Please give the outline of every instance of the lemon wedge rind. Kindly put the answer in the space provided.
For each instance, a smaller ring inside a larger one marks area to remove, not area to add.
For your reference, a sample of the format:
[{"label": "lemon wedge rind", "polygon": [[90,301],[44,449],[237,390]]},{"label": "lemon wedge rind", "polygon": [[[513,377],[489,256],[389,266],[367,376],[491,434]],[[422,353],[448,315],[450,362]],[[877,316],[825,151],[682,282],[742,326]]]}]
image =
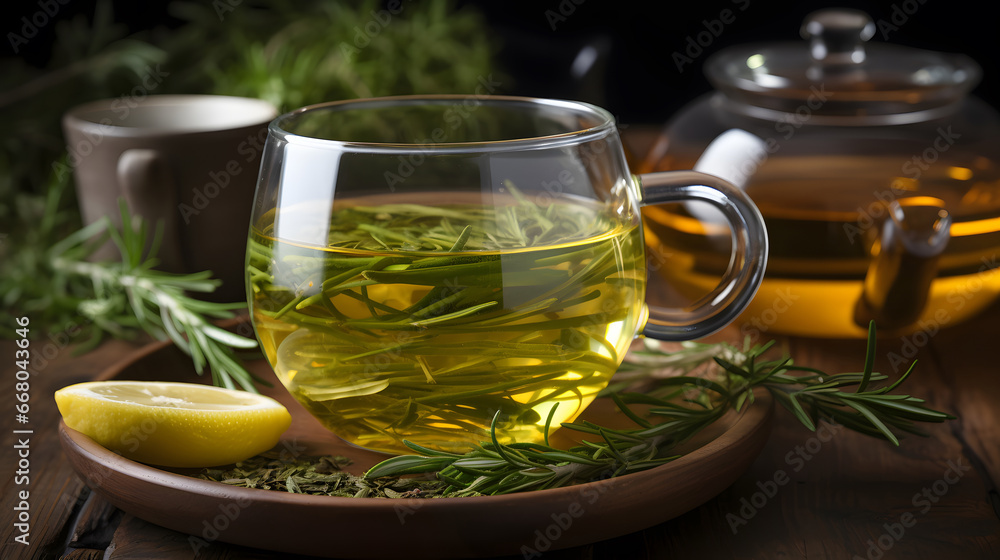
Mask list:
[{"label": "lemon wedge rind", "polygon": [[99,444],[129,459],[154,465],[186,468],[214,466],[233,463],[253,456],[272,448],[291,423],[291,417],[286,408],[275,400],[263,395],[190,383],[122,381],[83,382],[57,390],[55,400],[67,426],[90,437]]}]

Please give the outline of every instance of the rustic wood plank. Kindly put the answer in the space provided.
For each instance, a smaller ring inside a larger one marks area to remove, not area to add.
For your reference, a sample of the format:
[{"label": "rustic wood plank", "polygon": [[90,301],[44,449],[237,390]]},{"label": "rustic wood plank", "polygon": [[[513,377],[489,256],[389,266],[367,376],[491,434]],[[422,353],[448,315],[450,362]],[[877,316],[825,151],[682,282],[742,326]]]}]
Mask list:
[{"label": "rustic wood plank", "polygon": [[[793,476],[787,499],[782,500],[786,528],[797,543],[795,552],[813,557],[879,557],[891,550],[892,557],[963,558],[996,558],[1000,525],[983,498],[985,482],[981,474],[967,468],[971,461],[961,443],[953,436],[953,424],[928,426],[929,438],[906,437],[897,448],[882,441],[846,431],[837,434],[822,451]],[[863,341],[819,341],[803,339],[793,341],[793,355],[803,363],[814,364],[829,371],[860,371],[864,347]],[[906,387],[906,392],[924,397],[932,407],[953,412],[962,412],[951,401],[952,390],[942,380],[944,374],[929,356],[931,347],[924,347],[914,356],[921,361]],[[905,355],[899,338],[880,339],[876,369],[894,376],[902,372],[896,357]],[[797,437],[790,429],[791,419],[779,423],[762,459],[781,466],[780,452],[791,449]],[[925,488],[932,491],[930,498],[921,495]],[[750,475],[767,476],[756,468]]]},{"label": "rustic wood plank", "polygon": [[[923,338],[887,337],[880,340],[878,369],[892,374],[896,362],[889,355],[909,357],[913,346],[920,363],[906,391],[926,398],[931,406],[958,414],[960,420],[929,428],[930,438],[907,437],[897,449],[885,442],[844,431],[811,434],[780,409],[768,444],[747,473],[718,497],[672,521],[643,531],[576,549],[546,552],[543,558],[556,560],[662,558],[872,558],[882,551],[881,558],[1000,558],[1000,498],[996,490],[1000,477],[1000,369],[988,354],[996,344],[998,305],[968,323]],[[98,498],[90,498],[61,455],[54,428],[59,418],[50,394],[60,387],[90,378],[137,346],[115,340],[78,359],[62,352],[32,374],[31,477],[32,547],[13,544],[13,472],[0,475],[5,502],[1,558],[62,557],[76,559],[104,558],[102,531],[114,530],[106,555],[111,558],[195,558],[188,536],[170,531],[109,508]],[[858,371],[864,356],[864,341],[793,339],[781,339],[797,362],[833,371]],[[283,555],[215,542],[199,551],[198,558],[227,559],[289,558]],[[779,470],[789,479],[762,503],[761,499]],[[0,454],[0,463],[17,464],[9,435]],[[10,379],[10,364],[0,359],[0,376]],[[12,344],[0,342],[0,356],[12,355]],[[729,328],[720,337],[736,341],[739,332]],[[12,394],[4,392],[4,408],[13,408]],[[908,513],[913,526],[903,527],[901,522]],[[2,425],[13,430],[9,416]]]},{"label": "rustic wood plank", "polygon": [[124,514],[97,494],[90,491],[72,528],[68,546],[72,548],[90,548],[104,550],[108,548],[112,540],[114,533]]},{"label": "rustic wood plank", "polygon": [[1000,314],[1000,306],[994,306],[965,325],[949,329],[944,329],[930,337],[929,358],[935,363],[940,374],[936,387],[945,389],[951,407],[958,413],[959,419],[951,424],[956,436],[963,442],[976,457],[991,481],[995,499],[997,489],[1000,485],[1000,363],[991,354],[997,347],[997,335],[1000,330],[997,319]]},{"label": "rustic wood plank", "polygon": [[[912,489],[940,477],[940,465],[924,458],[961,454],[961,444],[953,440],[950,427],[934,427],[931,439],[910,438],[899,448],[852,433],[837,433],[827,442],[812,443],[817,448],[808,460],[794,453],[797,446],[807,450],[813,435],[796,425],[794,419],[782,412],[769,444],[751,470],[720,497],[681,518],[646,531],[578,549],[546,552],[545,557],[554,559],[619,557],[624,558],[656,557],[665,552],[706,557],[842,557],[846,552],[865,556],[865,539],[876,539],[884,532],[883,523],[892,523],[893,510],[884,508],[886,498],[895,495],[898,513],[905,513],[905,506],[911,508]],[[111,558],[182,558],[192,550],[186,536],[132,518],[116,534]],[[863,341],[792,341],[788,345],[797,361],[835,371],[857,370],[864,351]],[[946,521],[957,512],[970,511],[977,521],[970,524],[961,515],[942,531],[962,537],[983,551],[991,551],[993,524],[989,516],[975,517],[983,512],[969,499],[949,505],[944,499],[959,495],[949,490],[926,516],[938,525],[941,520],[930,514],[940,511]],[[779,469],[787,471],[791,480],[770,503],[759,509],[734,536],[726,515],[739,512],[739,508]],[[923,356],[921,368],[910,383],[910,392],[930,395],[933,406],[947,408],[951,392],[937,387],[942,378],[927,375],[930,360]],[[199,551],[205,558],[268,558],[280,556],[215,542],[211,547]],[[894,543],[893,551],[913,553],[951,549],[953,542],[939,542],[930,530],[929,544],[916,537]],[[908,476],[900,481],[893,468],[903,466]],[[978,557],[970,548],[968,558]]]},{"label": "rustic wood plank", "polygon": [[[108,560],[155,560],[159,559],[184,560],[189,558],[201,560],[261,560],[278,558],[292,560],[308,560],[309,557],[278,553],[239,546],[217,541],[193,540],[191,536],[146,522],[129,514],[125,514],[108,549]],[[331,547],[335,548],[337,539],[331,536]]]},{"label": "rustic wood plank", "polygon": [[[15,438],[30,438],[30,469],[28,485],[17,484],[15,468],[9,468],[0,473],[0,491],[4,498],[0,534],[0,558],[33,558],[46,555],[57,556],[62,554],[69,531],[68,524],[82,503],[80,497],[85,488],[63,456],[58,440],[57,428],[60,417],[52,396],[57,389],[72,383],[88,380],[105,367],[139,345],[121,341],[111,341],[92,353],[79,357],[71,356],[71,348],[59,347],[60,337],[32,342],[32,359],[28,423],[14,425],[13,412],[15,403],[13,390],[14,372],[13,356],[15,345],[9,340],[0,344],[0,379],[10,380],[10,387],[3,391],[3,408],[4,444],[0,452],[0,464],[16,466],[18,462]],[[13,541],[18,532],[13,524],[20,490],[29,491],[30,517],[30,545],[26,547]],[[12,434],[13,429],[30,429],[32,434]]]},{"label": "rustic wood plank", "polygon": [[103,549],[90,549],[79,548],[75,549],[72,549],[66,554],[61,557],[60,560],[102,560],[104,556],[105,552]]},{"label": "rustic wood plank", "polygon": [[[964,446],[954,435],[955,424],[929,427],[930,438],[907,437],[897,449],[888,443],[848,431],[827,428],[812,435],[789,414],[780,409],[768,445],[748,472],[716,499],[672,521],[644,532],[650,550],[657,550],[657,557],[748,558],[862,558],[873,558],[1000,558],[1000,524],[985,497],[989,479],[973,469],[965,470],[971,462]],[[968,413],[970,407],[954,396],[980,403],[1000,402],[1000,391],[948,390],[946,373],[932,360],[933,344],[916,353],[921,363],[906,387],[908,392],[925,397],[934,408]],[[796,362],[830,371],[859,371],[863,362],[865,341],[826,341],[794,339],[785,342]],[[888,352],[902,352],[897,339],[880,340],[878,369],[891,372]],[[980,441],[997,441],[997,422],[978,436]],[[921,495],[926,487],[931,497]]]},{"label": "rustic wood plank", "polygon": [[188,536],[183,534],[150,524],[129,514],[125,514],[118,526],[111,543],[107,550],[109,560],[179,560],[194,559],[196,555],[195,551],[188,542]]},{"label": "rustic wood plank", "polygon": [[[78,505],[78,497],[84,487],[63,457],[58,441],[57,428],[59,417],[52,395],[57,389],[70,383],[85,380],[100,370],[109,359],[120,354],[127,345],[110,344],[100,351],[82,358],[74,358],[64,349],[58,352],[53,342],[47,343],[40,341],[31,346],[35,360],[30,371],[30,407],[28,424],[13,425],[14,394],[12,390],[4,390],[3,409],[11,413],[4,414],[5,440],[0,455],[1,464],[14,466],[18,464],[15,438],[29,438],[30,471],[28,485],[17,484],[15,469],[6,469],[0,477],[4,484],[0,488],[6,504],[3,510],[2,534],[3,544],[0,553],[4,558],[32,557],[41,553],[61,554],[67,531],[66,526]],[[14,528],[14,506],[21,490],[28,490],[31,519],[30,546],[24,547],[14,541],[18,531]],[[14,381],[14,360],[3,359],[0,363],[0,378]],[[7,340],[0,347],[0,356],[13,356],[15,345]],[[32,434],[12,434],[13,429],[32,429]]]}]

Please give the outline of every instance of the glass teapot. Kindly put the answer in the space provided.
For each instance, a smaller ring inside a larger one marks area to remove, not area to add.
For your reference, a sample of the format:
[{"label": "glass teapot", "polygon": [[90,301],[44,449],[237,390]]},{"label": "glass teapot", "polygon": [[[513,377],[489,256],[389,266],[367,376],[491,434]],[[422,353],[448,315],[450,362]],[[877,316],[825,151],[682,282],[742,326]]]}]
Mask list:
[{"label": "glass teapot", "polygon": [[[662,141],[644,161],[645,170],[693,169],[717,175],[743,188],[763,212],[772,249],[766,276],[756,298],[742,316],[744,333],[777,332],[820,337],[863,337],[872,318],[882,334],[928,333],[962,321],[991,304],[1000,291],[1000,114],[969,93],[981,76],[979,66],[966,56],[867,42],[876,28],[865,12],[833,8],[808,15],[801,30],[806,42],[741,45],[721,51],[706,62],[706,74],[717,90],[684,107],[667,125]],[[711,209],[688,203],[671,208],[644,208],[647,236],[664,251],[682,256],[683,265],[656,271],[685,296],[694,300],[709,292],[729,266],[729,229]]]}]

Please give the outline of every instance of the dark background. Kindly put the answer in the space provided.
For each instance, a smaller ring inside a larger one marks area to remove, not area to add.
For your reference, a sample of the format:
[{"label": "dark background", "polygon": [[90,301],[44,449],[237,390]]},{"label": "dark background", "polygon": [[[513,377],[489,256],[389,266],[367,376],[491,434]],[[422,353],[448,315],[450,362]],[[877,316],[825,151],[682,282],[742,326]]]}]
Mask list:
[{"label": "dark background", "polygon": [[[579,98],[606,106],[624,123],[661,123],[710,87],[702,75],[702,66],[709,55],[727,46],[753,41],[800,40],[799,29],[804,16],[815,9],[834,6],[851,7],[867,11],[875,21],[906,17],[905,22],[889,34],[889,42],[942,51],[967,53],[983,66],[984,78],[975,93],[995,106],[1000,106],[1000,7],[997,2],[958,0],[828,1],[783,2],[759,0],[724,0],[637,2],[598,0],[541,0],[514,2],[479,0],[457,0],[457,7],[472,6],[484,14],[500,47],[499,60],[510,79],[504,83],[505,93],[552,97]],[[138,1],[113,0],[116,18],[137,31],[160,25],[174,26],[163,0]],[[705,30],[705,21],[718,20],[723,9],[732,10],[734,18],[694,61],[679,72],[671,54],[684,51],[688,39]],[[17,0],[1,8],[4,35],[19,28],[20,18],[39,9],[37,0]],[[44,65],[55,26],[48,25],[19,53],[34,64]],[[588,44],[601,54],[598,63],[583,80],[574,80],[568,69],[579,50]],[[66,0],[55,18],[61,19],[94,12],[94,1]],[[5,40],[1,51],[12,57],[9,41]],[[871,41],[885,41],[879,31]]]}]

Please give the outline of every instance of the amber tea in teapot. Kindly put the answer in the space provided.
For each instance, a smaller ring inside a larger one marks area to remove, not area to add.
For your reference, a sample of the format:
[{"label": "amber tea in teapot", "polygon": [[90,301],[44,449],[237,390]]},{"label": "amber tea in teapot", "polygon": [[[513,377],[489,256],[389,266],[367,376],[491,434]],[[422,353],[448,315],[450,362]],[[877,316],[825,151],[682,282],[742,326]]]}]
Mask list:
[{"label": "amber tea in teapot", "polygon": [[[871,20],[859,12],[835,10],[811,14],[802,30],[812,44],[751,45],[721,52],[707,63],[707,73],[719,90],[692,104],[668,124],[663,149],[653,152],[647,164],[655,170],[693,169],[718,175],[739,185],[759,207],[768,228],[771,249],[767,272],[758,295],[741,317],[744,333],[759,334],[767,331],[830,337],[864,336],[872,319],[884,334],[930,331],[962,321],[992,303],[1000,292],[1000,145],[1000,119],[994,110],[968,93],[980,73],[974,62],[962,56],[862,43],[871,36]],[[728,228],[694,204],[643,208],[648,240],[679,256],[684,266],[663,269],[664,279],[692,299],[704,294],[728,265]]]},{"label": "amber tea in teapot", "polygon": [[[866,332],[867,318],[857,312],[876,250],[881,249],[876,233],[890,214],[890,203],[874,199],[863,207],[853,203],[851,192],[867,196],[878,192],[888,197],[895,194],[891,183],[873,180],[863,172],[873,167],[898,166],[898,158],[854,156],[850,158],[787,158],[761,169],[746,189],[763,214],[769,233],[771,250],[767,272],[759,292],[741,318],[746,332],[769,331],[819,336],[861,336]],[[927,290],[923,308],[906,307],[911,315],[905,325],[932,330],[964,320],[992,303],[1000,291],[999,263],[990,255],[1000,255],[1000,178],[992,161],[973,157],[972,167],[949,166],[921,176],[920,182],[897,176],[896,188],[919,189],[920,197],[906,196],[901,200],[951,208],[966,208],[962,221],[952,221],[946,248],[937,258],[935,274],[928,284],[911,270],[878,281],[890,283],[881,290]],[[663,269],[668,281],[694,298],[711,288],[727,265],[728,229],[723,223],[715,226],[694,220],[684,208],[644,208],[648,240],[655,236],[669,251],[687,256],[688,267]],[[803,195],[814,190],[843,194],[831,200]],[[893,331],[893,320],[868,314],[887,332]],[[800,179],[805,174],[817,176],[811,179]],[[954,188],[959,180],[965,189]]]}]

